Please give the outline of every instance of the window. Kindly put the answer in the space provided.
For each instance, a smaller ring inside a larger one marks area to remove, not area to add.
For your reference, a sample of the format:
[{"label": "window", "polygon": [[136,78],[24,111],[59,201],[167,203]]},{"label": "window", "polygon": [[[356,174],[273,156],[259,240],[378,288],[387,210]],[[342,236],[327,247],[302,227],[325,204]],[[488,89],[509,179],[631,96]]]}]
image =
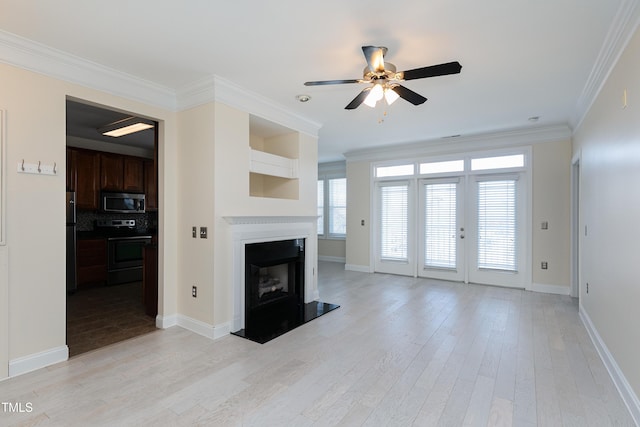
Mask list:
[{"label": "window", "polygon": [[471,171],[477,171],[494,169],[517,168],[524,167],[524,154],[518,154],[516,155],[500,156],[496,157],[474,158],[471,161]]},{"label": "window", "polygon": [[318,180],[318,187],[317,191],[318,197],[318,235],[322,238],[346,238],[346,178],[342,177],[337,178],[325,178]]},{"label": "window", "polygon": [[439,173],[456,172],[460,172],[464,171],[464,160],[460,159],[461,160],[443,161],[439,162],[421,163],[420,166],[420,174],[432,174]]},{"label": "window", "polygon": [[517,244],[516,240],[517,234],[516,211],[516,179],[511,179],[478,182],[477,223],[478,230],[477,245],[478,268],[509,271],[517,271]]},{"label": "window", "polygon": [[403,164],[405,165],[387,166],[382,166],[376,167],[376,178],[389,177],[393,177],[410,175],[414,175],[414,164]]},{"label": "window", "polygon": [[324,235],[324,180],[318,180],[317,185],[317,216],[318,214],[317,225],[318,235]]},{"label": "window", "polygon": [[424,268],[455,269],[457,260],[457,187],[458,183],[437,183],[433,184],[425,184],[423,188],[424,206]]},{"label": "window", "polygon": [[329,234],[332,236],[342,236],[346,235],[346,178],[328,179],[329,187],[329,204],[328,208],[329,212]]},{"label": "window", "polygon": [[385,260],[402,261],[408,261],[408,218],[409,214],[408,203],[408,185],[405,181],[404,183],[394,183],[380,186],[379,190],[380,204],[379,202],[380,214],[380,258]]}]

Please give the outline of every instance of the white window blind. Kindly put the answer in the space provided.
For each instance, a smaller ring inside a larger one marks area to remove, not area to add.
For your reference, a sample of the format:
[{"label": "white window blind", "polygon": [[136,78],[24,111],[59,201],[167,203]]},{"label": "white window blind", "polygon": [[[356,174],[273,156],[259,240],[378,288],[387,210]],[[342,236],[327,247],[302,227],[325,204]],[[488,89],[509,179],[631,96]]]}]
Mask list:
[{"label": "white window blind", "polygon": [[503,179],[505,180],[482,181],[478,182],[478,268],[511,271],[517,271],[517,225],[516,221],[517,183],[515,179]]},{"label": "white window blind", "polygon": [[317,222],[317,232],[320,236],[324,234],[324,180],[318,180],[317,185],[317,213],[318,217]]},{"label": "white window blind", "polygon": [[457,183],[437,183],[435,184],[424,184],[424,243],[424,268],[434,268],[457,269],[457,222],[456,218],[457,208]]},{"label": "white window blind", "polygon": [[329,234],[336,236],[344,236],[346,233],[346,178],[335,178],[333,179],[329,179],[329,213]]},{"label": "white window blind", "polygon": [[385,185],[379,187],[380,195],[380,255],[381,259],[389,260],[404,261],[408,261],[408,183],[389,184]]}]

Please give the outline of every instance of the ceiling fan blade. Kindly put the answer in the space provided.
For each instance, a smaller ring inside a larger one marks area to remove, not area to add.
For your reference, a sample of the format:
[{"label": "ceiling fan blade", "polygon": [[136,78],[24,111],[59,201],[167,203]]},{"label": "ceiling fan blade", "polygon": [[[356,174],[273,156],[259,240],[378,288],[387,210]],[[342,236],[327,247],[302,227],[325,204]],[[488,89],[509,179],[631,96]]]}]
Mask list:
[{"label": "ceiling fan blade", "polygon": [[419,105],[425,102],[428,99],[421,95],[403,86],[399,85],[394,85],[391,89],[402,98],[406,100],[414,105]]},{"label": "ceiling fan blade", "polygon": [[442,64],[430,66],[409,70],[402,72],[404,80],[409,80],[425,78],[460,73],[462,67],[459,62],[455,61],[455,62],[444,63]]},{"label": "ceiling fan blade", "polygon": [[307,86],[327,85],[340,84],[344,84],[359,83],[363,81],[359,79],[349,79],[347,80],[335,80],[319,81],[315,81],[305,82],[304,85]]},{"label": "ceiling fan blade", "polygon": [[368,94],[371,89],[372,88],[366,88],[360,92],[360,93],[344,108],[349,110],[354,109],[361,105],[364,101]]},{"label": "ceiling fan blade", "polygon": [[384,56],[387,52],[387,47],[363,46],[362,49],[368,65],[369,69],[374,73],[384,72],[385,68],[384,63]]}]

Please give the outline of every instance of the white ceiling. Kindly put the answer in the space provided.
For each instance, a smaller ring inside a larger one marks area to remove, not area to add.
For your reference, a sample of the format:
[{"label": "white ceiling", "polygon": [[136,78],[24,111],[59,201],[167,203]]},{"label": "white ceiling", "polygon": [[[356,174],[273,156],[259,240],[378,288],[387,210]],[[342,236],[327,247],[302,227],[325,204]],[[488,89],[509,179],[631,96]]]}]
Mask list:
[{"label": "white ceiling", "polygon": [[[583,93],[612,27],[619,21],[618,11],[632,0],[400,0],[393,2],[377,0],[360,1],[328,0],[312,3],[296,0],[251,1],[171,0],[113,0],[107,3],[81,0],[0,0],[0,29],[25,38],[154,83],[176,92],[214,74],[268,99],[299,116],[321,124],[318,155],[321,161],[339,160],[344,152],[389,144],[433,140],[452,135],[465,135],[523,127],[574,123]],[[464,66],[460,74],[405,82],[405,86],[429,98],[426,103],[416,107],[401,99],[390,107],[343,109],[364,87],[358,84],[306,87],[304,81],[361,78],[365,62],[361,49],[363,45],[388,46],[387,60],[403,70],[457,60]],[[308,94],[313,98],[305,104],[296,101],[296,94]],[[528,117],[540,116],[537,123],[529,122]]]}]

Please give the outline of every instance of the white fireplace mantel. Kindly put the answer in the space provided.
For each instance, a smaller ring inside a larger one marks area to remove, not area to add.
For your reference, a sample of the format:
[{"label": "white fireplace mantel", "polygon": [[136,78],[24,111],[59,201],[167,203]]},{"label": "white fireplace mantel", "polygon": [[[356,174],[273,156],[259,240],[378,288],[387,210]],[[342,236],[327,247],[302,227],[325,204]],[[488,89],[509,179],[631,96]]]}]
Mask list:
[{"label": "white fireplace mantel", "polygon": [[233,244],[232,269],[233,285],[233,317],[232,331],[238,331],[244,328],[245,272],[245,245],[255,243],[304,238],[305,242],[305,303],[319,299],[316,276],[317,256],[317,216],[224,216],[224,220],[230,225],[231,237]]}]

